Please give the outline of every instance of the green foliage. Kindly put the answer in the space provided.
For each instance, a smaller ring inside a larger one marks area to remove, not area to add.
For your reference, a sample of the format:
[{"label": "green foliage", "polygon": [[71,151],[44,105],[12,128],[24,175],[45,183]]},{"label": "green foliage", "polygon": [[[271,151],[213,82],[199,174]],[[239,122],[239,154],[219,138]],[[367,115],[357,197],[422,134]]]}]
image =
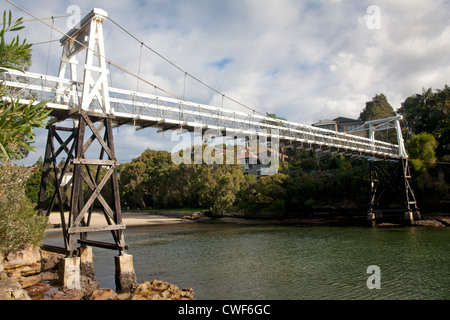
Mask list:
[{"label": "green foliage", "polygon": [[403,115],[410,131],[414,134],[418,134],[423,132],[427,132],[433,135],[439,144],[437,151],[438,156],[443,156],[450,153],[449,147],[450,143],[450,87],[445,85],[444,89],[434,91],[430,88],[426,90],[424,88],[421,94],[416,94],[409,97],[405,100],[398,112]]},{"label": "green foliage", "polygon": [[372,100],[366,103],[366,108],[360,113],[359,120],[367,121],[391,117],[395,115],[395,113],[392,107],[388,102],[386,97],[383,93],[375,96]]},{"label": "green foliage", "polygon": [[[44,109],[45,101],[34,105],[32,100],[27,104],[21,104],[18,97],[15,99],[8,99],[8,90],[3,84],[0,88],[0,162],[7,162],[16,159],[23,158],[26,152],[30,151],[34,151],[34,147],[31,145],[35,138],[34,129],[39,127],[43,127],[49,112]],[[4,10],[3,19],[3,27],[0,31],[0,72],[5,72],[5,68],[9,68],[21,71],[28,65],[31,58],[31,44],[27,44],[25,39],[21,44],[17,35],[10,43],[6,43],[5,37],[8,32],[14,32],[22,29],[22,18],[13,21],[10,11],[8,17]]]},{"label": "green foliage", "polygon": [[199,170],[198,181],[199,185],[198,189],[199,195],[199,204],[203,207],[209,207],[214,214],[219,215],[225,215],[232,205],[236,202],[237,196],[245,179],[241,168],[237,165],[226,165],[210,166],[202,165]]},{"label": "green foliage", "polygon": [[3,68],[8,68],[17,70],[21,71],[28,64],[29,66],[31,59],[31,44],[27,44],[25,38],[21,44],[18,35],[12,39],[11,43],[5,43],[5,37],[8,32],[15,32],[20,30],[24,28],[22,24],[22,17],[16,20],[12,20],[12,14],[10,10],[8,16],[6,10],[3,13],[3,23],[2,28],[0,31],[0,72],[4,72],[7,71]]},{"label": "green foliage", "polygon": [[[9,165],[12,160],[24,157],[27,152],[35,149],[31,145],[35,137],[34,129],[43,126],[48,113],[43,107],[45,102],[34,105],[32,101],[28,104],[21,104],[18,96],[14,99],[8,98],[8,90],[3,84],[0,88],[0,163],[2,163],[0,167],[0,252],[7,253],[26,243],[38,244],[45,235],[46,217],[37,216],[33,204],[27,197],[25,191],[26,182],[29,176],[29,170],[22,167]],[[26,43],[25,39],[21,44],[17,35],[12,41],[8,43],[4,39],[8,32],[15,32],[22,29],[22,19],[12,20],[11,12],[7,15],[6,10],[3,15],[3,26],[0,32],[0,72],[5,72],[4,67],[22,71],[31,62],[31,45]]]},{"label": "green foliage", "polygon": [[436,140],[433,135],[425,132],[412,136],[412,139],[407,142],[406,146],[408,154],[411,157],[410,162],[417,173],[424,174],[427,167],[431,166],[436,160],[435,154],[435,150],[438,144]]},{"label": "green foliage", "polygon": [[249,179],[249,183],[246,186],[245,190],[243,190],[239,203],[239,207],[250,213],[261,211],[278,212],[285,213],[285,209],[287,190],[287,186],[291,183],[291,179],[289,175],[281,173],[269,176],[264,176],[258,179]]},{"label": "green foliage", "polygon": [[[36,149],[31,144],[35,138],[34,128],[43,127],[49,112],[43,109],[46,102],[42,102],[35,105],[31,102],[27,105],[19,103],[19,97],[9,103],[4,100],[0,100],[0,162],[10,161],[15,158],[18,159],[23,158],[26,151],[33,151]],[[1,87],[0,92],[0,96],[4,97],[5,89]]]},{"label": "green foliage", "polygon": [[423,89],[421,94],[415,94],[409,97],[403,102],[401,108],[397,111],[403,115],[410,134],[409,139],[406,144],[407,149],[410,159],[414,185],[419,202],[424,206],[434,207],[440,203],[440,199],[449,197],[450,183],[450,172],[448,163],[450,159],[450,87],[446,84],[442,90]]},{"label": "green foliage", "polygon": [[144,162],[133,162],[122,165],[120,169],[120,182],[121,198],[127,208],[129,204],[133,203],[136,208],[146,209],[146,204],[144,198],[148,190],[147,186],[144,182],[148,180],[148,174],[145,173],[146,166]]},{"label": "green foliage", "polygon": [[0,253],[4,254],[14,250],[24,243],[39,244],[45,235],[45,227],[47,223],[47,218],[35,214],[34,206],[25,194],[25,184],[30,172],[27,168],[16,166],[4,165],[0,167]]}]

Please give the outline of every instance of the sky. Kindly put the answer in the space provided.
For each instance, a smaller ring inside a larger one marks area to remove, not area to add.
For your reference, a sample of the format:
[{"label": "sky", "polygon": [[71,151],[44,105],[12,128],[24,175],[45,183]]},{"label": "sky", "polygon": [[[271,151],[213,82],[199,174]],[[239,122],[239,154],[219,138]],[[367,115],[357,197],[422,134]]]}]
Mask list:
[{"label": "sky", "polygon": [[[196,0],[108,1],[12,0],[17,5],[39,17],[66,33],[76,20],[96,7],[107,11],[109,19],[103,25],[107,57],[167,91],[190,101],[244,111],[251,109],[264,113],[268,112],[295,122],[306,124],[342,116],[356,119],[365,106],[376,94],[383,93],[396,111],[408,96],[423,92],[423,88],[442,89],[449,82],[450,66],[450,0],[369,1],[335,0],[304,1],[298,0]],[[34,43],[31,72],[57,75],[62,51],[58,41],[47,43],[63,36],[7,2],[2,0],[2,9],[11,10],[14,17],[24,17],[26,27],[18,34],[30,43]],[[141,154],[146,148],[169,151],[178,141],[171,141],[172,132],[159,133],[154,129],[135,131],[135,127],[121,127],[114,131],[117,157],[120,162],[127,162]],[[113,68],[110,77],[110,86],[155,94],[155,89]],[[36,152],[29,155],[25,162],[26,166],[32,164],[45,152],[46,130],[37,130]],[[249,107],[245,108],[200,84],[188,75],[193,76],[225,95]],[[141,42],[178,66],[181,71],[153,52],[141,46]],[[135,40],[117,26],[114,21],[140,41]]]}]

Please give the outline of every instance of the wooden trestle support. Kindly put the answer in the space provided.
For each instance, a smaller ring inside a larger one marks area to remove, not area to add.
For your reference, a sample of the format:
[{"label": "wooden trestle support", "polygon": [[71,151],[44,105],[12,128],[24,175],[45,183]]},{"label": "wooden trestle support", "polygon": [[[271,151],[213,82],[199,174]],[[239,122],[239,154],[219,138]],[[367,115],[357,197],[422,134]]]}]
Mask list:
[{"label": "wooden trestle support", "polygon": [[[124,239],[124,226],[122,219],[117,171],[118,162],[115,155],[112,127],[114,117],[111,113],[109,98],[108,74],[103,37],[102,24],[106,19],[107,13],[100,9],[94,9],[81,20],[79,25],[71,29],[60,41],[63,47],[59,73],[60,78],[64,80],[67,66],[70,66],[71,87],[57,86],[55,100],[59,103],[70,106],[69,110],[54,110],[52,114],[53,118],[47,126],[48,134],[39,198],[39,213],[48,217],[57,205],[59,210],[64,243],[64,247],[44,246],[46,250],[59,252],[67,255],[66,261],[60,264],[68,267],[64,270],[60,270],[60,279],[65,287],[67,278],[80,278],[79,266],[94,263],[85,259],[93,260],[91,252],[93,246],[120,251],[119,255],[115,257],[117,289],[125,290],[133,286],[136,279],[131,255],[126,254],[127,246]],[[85,52],[84,73],[81,98],[77,92],[77,55]],[[112,243],[88,240],[88,232],[110,231],[113,239]],[[91,225],[91,220],[94,209],[102,213],[106,221],[100,225]],[[53,185],[54,191],[50,204],[46,203],[47,188],[49,183]],[[92,155],[96,150],[96,146],[100,148],[99,158],[93,159]],[[73,125],[65,128],[59,124],[72,120]],[[58,163],[58,157],[65,153],[65,163]],[[68,217],[64,216],[67,209],[69,212]],[[82,246],[76,249],[76,242]],[[69,137],[63,139],[63,133]],[[70,172],[72,177],[68,178]]]},{"label": "wooden trestle support", "polygon": [[[115,156],[112,128],[112,117],[83,110],[79,110],[71,116],[74,124],[73,128],[64,127],[53,124],[48,125],[48,136],[39,197],[39,206],[40,214],[48,216],[57,206],[59,210],[64,241],[64,248],[47,248],[65,253],[70,256],[76,255],[76,238],[79,233],[78,243],[84,246],[87,245],[118,250],[121,256],[127,248],[123,234],[124,227],[122,220],[117,172],[118,161]],[[89,240],[87,232],[111,231],[114,243],[107,243]],[[94,205],[102,212],[106,220],[106,225],[91,226],[91,221]],[[100,154],[98,159],[90,159],[86,156],[94,152],[89,152],[96,140],[100,146]],[[54,191],[50,205],[45,203],[48,181],[53,185]],[[57,164],[57,157],[65,151],[65,163]],[[71,134],[64,141],[61,137],[61,131]],[[107,197],[112,200],[110,205],[105,199],[107,190],[111,193]],[[72,177],[68,182],[66,177],[72,173]],[[63,213],[67,210],[70,212],[68,217]],[[110,190],[104,187],[110,184]],[[90,130],[91,136],[85,139],[89,133]],[[55,147],[57,141],[59,148]]]},{"label": "wooden trestle support", "polygon": [[385,169],[386,161],[369,160],[370,172],[370,200],[368,214],[368,220],[374,225],[383,218],[386,214],[390,214],[407,224],[411,224],[416,220],[420,220],[421,216],[415,195],[412,186],[411,175],[407,158],[397,160],[395,165]]}]

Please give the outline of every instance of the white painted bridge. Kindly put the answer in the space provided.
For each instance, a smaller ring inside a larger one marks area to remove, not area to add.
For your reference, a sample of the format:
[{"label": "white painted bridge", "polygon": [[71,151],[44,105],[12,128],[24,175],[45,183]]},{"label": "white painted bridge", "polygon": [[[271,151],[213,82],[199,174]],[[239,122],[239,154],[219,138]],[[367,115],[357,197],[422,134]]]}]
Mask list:
[{"label": "white painted bridge", "polygon": [[[256,112],[244,112],[187,101],[178,97],[157,95],[110,87],[108,81],[109,70],[107,64],[113,62],[106,58],[102,28],[103,23],[107,17],[107,13],[100,9],[94,9],[81,22],[79,27],[71,30],[62,37],[60,41],[63,48],[58,76],[54,76],[11,70],[2,74],[3,82],[10,90],[11,98],[20,97],[24,102],[35,101],[48,101],[47,108],[52,110],[53,123],[67,118],[80,109],[113,116],[114,126],[129,125],[136,126],[137,130],[150,127],[162,130],[173,130],[184,129],[189,131],[214,129],[223,134],[235,134],[239,136],[263,136],[270,139],[278,139],[281,145],[290,145],[294,147],[316,149],[350,155],[354,154],[367,157],[394,159],[407,159],[400,124],[401,116],[367,122],[354,133],[342,133],[285,120],[271,118]],[[397,138],[396,144],[375,140],[375,132],[387,129],[396,130]],[[86,53],[84,65],[78,62],[77,57],[84,52]],[[80,64],[83,69],[83,79],[79,82],[77,75]]]}]

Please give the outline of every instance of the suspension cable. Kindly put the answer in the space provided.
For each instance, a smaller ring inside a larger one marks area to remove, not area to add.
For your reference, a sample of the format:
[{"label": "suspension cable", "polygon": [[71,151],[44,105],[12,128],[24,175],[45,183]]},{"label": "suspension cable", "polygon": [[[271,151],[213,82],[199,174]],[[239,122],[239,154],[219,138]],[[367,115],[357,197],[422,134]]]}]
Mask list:
[{"label": "suspension cable", "polygon": [[52,26],[50,36],[49,46],[48,51],[47,57],[46,68],[45,74],[48,75],[48,71],[49,61],[51,49],[52,40],[53,32],[54,23],[54,19],[52,16]]},{"label": "suspension cable", "polygon": [[110,17],[106,17],[109,20],[119,28],[131,37],[137,41],[143,46],[164,60],[177,69],[185,74],[185,77],[188,76],[199,83],[218,94],[227,99],[235,103],[252,111],[261,115],[266,116],[266,115],[228,96],[224,94],[218,90],[207,84],[198,78],[193,75],[189,73],[173,62],[152,48],[147,45],[142,41],[135,36]]},{"label": "suspension cable", "polygon": [[142,81],[150,85],[175,98],[187,102],[185,100],[147,80],[140,77],[133,72],[129,70],[121,65],[115,62],[96,51],[88,47],[88,46],[74,38],[70,36],[66,33],[60,30],[46,22],[40,18],[21,7],[9,0],[4,0],[7,2],[41,22],[70,39],[81,46],[91,51],[98,56],[103,58],[117,68],[125,72],[134,77],[138,78]]}]

